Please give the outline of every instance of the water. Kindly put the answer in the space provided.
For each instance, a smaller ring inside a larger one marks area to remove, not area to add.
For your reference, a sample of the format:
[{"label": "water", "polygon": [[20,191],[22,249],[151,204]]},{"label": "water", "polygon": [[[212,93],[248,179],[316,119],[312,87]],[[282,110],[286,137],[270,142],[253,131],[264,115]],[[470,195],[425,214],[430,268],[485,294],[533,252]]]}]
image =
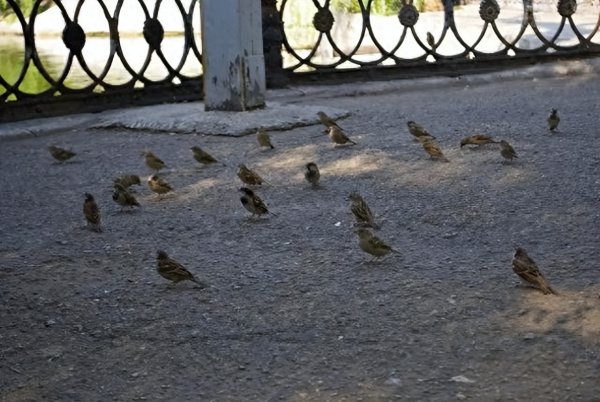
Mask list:
[{"label": "water", "polygon": [[[69,52],[59,37],[38,37],[35,42],[42,67],[52,80],[58,81],[64,76],[64,83],[66,87],[73,89],[92,87],[98,92],[103,90],[100,86],[96,86],[83,67],[75,57],[67,70]],[[85,64],[94,76],[104,76],[103,81],[112,85],[119,85],[134,81],[134,87],[143,87],[143,82],[134,79],[117,55],[109,62],[111,44],[109,37],[94,36],[87,38],[82,52]],[[168,77],[168,70],[157,55],[153,54],[146,70],[142,72],[143,65],[149,53],[149,47],[143,37],[128,37],[120,39],[125,61],[135,73],[143,73],[143,76],[153,81],[159,81]],[[18,36],[3,36],[0,42],[0,76],[12,86],[16,83],[24,68],[24,52],[25,48],[23,38]],[[180,72],[187,77],[196,77],[202,74],[201,64],[197,57],[191,50],[184,55],[184,36],[165,36],[161,47],[166,60],[175,70],[182,63]],[[51,88],[51,86],[34,64],[32,60],[27,69],[26,75],[19,86],[21,91],[31,94],[41,93]],[[0,94],[6,94],[6,89],[0,85]],[[176,77],[172,82],[179,83]]]}]

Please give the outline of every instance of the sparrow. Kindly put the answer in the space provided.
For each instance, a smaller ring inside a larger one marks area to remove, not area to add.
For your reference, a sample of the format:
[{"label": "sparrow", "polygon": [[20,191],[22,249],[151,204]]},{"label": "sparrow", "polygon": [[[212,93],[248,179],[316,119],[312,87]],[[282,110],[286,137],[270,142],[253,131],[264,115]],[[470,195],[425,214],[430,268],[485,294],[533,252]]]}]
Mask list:
[{"label": "sparrow", "polygon": [[466,145],[473,145],[480,146],[485,144],[496,143],[498,143],[491,136],[484,134],[477,134],[469,136],[463,138],[460,143],[460,148],[461,148]]},{"label": "sparrow", "polygon": [[238,190],[243,194],[240,198],[242,204],[248,211],[252,213],[252,217],[270,213],[273,215],[276,215],[269,211],[266,205],[260,197],[254,193],[254,191],[246,187],[242,187]]},{"label": "sparrow", "polygon": [[188,271],[183,265],[172,259],[168,257],[167,253],[159,250],[157,253],[157,272],[164,278],[176,283],[186,280],[189,280],[196,283],[202,287],[205,287],[205,285],[196,279],[191,272]]},{"label": "sparrow", "polygon": [[557,294],[550,286],[540,271],[533,259],[529,257],[524,249],[519,247],[516,250],[512,263],[513,271],[520,277],[522,281],[540,290],[545,294]]},{"label": "sparrow", "polygon": [[256,137],[260,147],[269,147],[270,149],[274,149],[274,147],[272,144],[269,136],[264,128],[259,128],[257,132]]},{"label": "sparrow", "polygon": [[264,181],[266,184],[266,181],[260,177],[257,173],[247,167],[243,164],[239,164],[239,169],[237,174],[241,181],[246,184],[251,185],[261,185]]},{"label": "sparrow", "polygon": [[52,145],[47,147],[50,153],[57,161],[62,162],[66,161],[71,158],[75,156],[76,154],[75,152],[65,149]]},{"label": "sparrow", "polygon": [[310,162],[305,165],[307,170],[306,171],[304,175],[307,182],[308,181],[313,187],[317,187],[319,184],[320,176],[320,172],[317,165],[313,162]]},{"label": "sparrow", "polygon": [[141,184],[140,177],[136,175],[124,175],[114,179],[114,185],[119,185],[126,189],[133,185],[139,185]]},{"label": "sparrow", "polygon": [[432,139],[427,138],[422,141],[422,145],[425,151],[429,154],[431,158],[439,160],[446,162],[450,162],[444,155],[441,149],[437,143]]},{"label": "sparrow", "polygon": [[359,240],[359,247],[365,252],[373,256],[372,260],[376,260],[392,252],[400,253],[393,249],[383,241],[374,235],[372,232],[365,228],[359,228],[357,232]]},{"label": "sparrow", "polygon": [[202,164],[207,165],[213,163],[217,163],[218,161],[211,155],[197,146],[192,146],[191,149],[192,150],[194,159],[198,162]]},{"label": "sparrow", "polygon": [[434,139],[437,137],[432,136],[425,128],[418,124],[413,121],[408,121],[407,124],[410,133],[414,136],[416,140],[422,139],[425,138]]},{"label": "sparrow", "polygon": [[325,113],[321,111],[320,110],[317,114],[321,123],[328,129],[333,126],[336,127],[341,130],[341,128],[336,122],[336,121],[331,118]]},{"label": "sparrow", "polygon": [[134,196],[124,187],[119,183],[114,184],[114,189],[112,197],[113,200],[122,207],[133,207],[135,206],[140,207],[140,205]]},{"label": "sparrow", "polygon": [[501,150],[500,152],[502,156],[503,157],[508,160],[512,160],[514,158],[518,158],[516,153],[514,149],[507,141],[503,140],[500,141]]},{"label": "sparrow", "polygon": [[553,131],[558,127],[560,120],[557,109],[552,109],[550,114],[548,118],[547,119],[548,125],[550,130]]},{"label": "sparrow", "polygon": [[342,145],[348,143],[348,142],[356,146],[356,142],[350,140],[343,130],[336,125],[333,125],[329,127],[328,135],[333,143]]},{"label": "sparrow", "polygon": [[85,193],[85,200],[83,206],[83,212],[86,219],[89,227],[93,230],[100,232],[101,230],[101,217],[99,208],[95,201],[93,196],[89,193]]},{"label": "sparrow", "polygon": [[164,162],[150,151],[146,151],[142,153],[144,157],[146,165],[157,173],[158,173],[158,171],[166,166]]},{"label": "sparrow", "polygon": [[173,190],[173,188],[164,180],[156,175],[151,175],[148,180],[148,185],[151,191],[157,193],[159,197]]},{"label": "sparrow", "polygon": [[375,229],[379,229],[379,226],[375,222],[374,217],[368,205],[359,193],[355,192],[350,194],[348,198],[351,202],[350,208],[356,220],[357,224]]}]

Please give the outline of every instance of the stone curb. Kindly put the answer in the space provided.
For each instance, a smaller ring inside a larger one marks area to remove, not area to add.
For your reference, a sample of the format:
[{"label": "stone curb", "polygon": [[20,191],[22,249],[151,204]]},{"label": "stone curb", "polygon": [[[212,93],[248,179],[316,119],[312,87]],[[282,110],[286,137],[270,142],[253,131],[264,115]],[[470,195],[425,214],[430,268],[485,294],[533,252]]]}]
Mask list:
[{"label": "stone curb", "polygon": [[159,132],[190,133],[212,135],[240,136],[250,134],[258,127],[262,126],[269,130],[288,130],[296,127],[317,124],[316,111],[323,110],[334,118],[347,116],[348,112],[343,110],[310,105],[298,105],[293,102],[301,102],[308,97],[317,99],[380,94],[395,92],[401,94],[405,92],[453,86],[466,86],[483,85],[495,82],[534,79],[544,79],[585,75],[600,75],[600,58],[539,64],[529,67],[482,74],[467,75],[456,77],[433,77],[408,80],[377,81],[330,85],[299,86],[292,88],[271,90],[267,92],[268,105],[267,109],[237,114],[225,112],[204,112],[200,102],[177,104],[166,104],[107,111],[102,113],[73,115],[30,120],[4,124],[0,129],[0,141],[45,136],[58,132],[89,128],[116,128]]}]

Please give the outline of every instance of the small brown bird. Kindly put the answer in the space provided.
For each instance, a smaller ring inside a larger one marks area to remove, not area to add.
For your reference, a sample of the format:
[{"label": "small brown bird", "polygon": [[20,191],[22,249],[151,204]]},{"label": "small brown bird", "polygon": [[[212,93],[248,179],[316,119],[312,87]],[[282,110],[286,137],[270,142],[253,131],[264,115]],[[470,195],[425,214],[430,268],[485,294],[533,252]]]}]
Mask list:
[{"label": "small brown bird", "polygon": [[200,147],[196,146],[192,146],[191,149],[192,150],[194,159],[198,162],[204,165],[207,165],[212,163],[216,163],[218,162],[216,158],[215,158],[210,154],[200,148]]},{"label": "small brown bird", "polygon": [[101,231],[101,217],[99,208],[95,201],[93,196],[89,193],[85,193],[85,200],[83,206],[83,212],[89,226],[92,230],[100,232]]},{"label": "small brown bird", "polygon": [[460,143],[460,148],[461,148],[466,145],[473,145],[480,146],[485,144],[496,143],[498,143],[491,136],[484,134],[477,134],[469,136],[463,138]]},{"label": "small brown bird", "polygon": [[157,272],[164,278],[176,283],[186,280],[194,282],[202,287],[206,286],[194,277],[192,273],[187,270],[183,265],[168,257],[167,253],[159,250],[157,253]]},{"label": "small brown bird", "polygon": [[306,171],[304,175],[306,180],[307,181],[314,187],[319,187],[320,173],[318,166],[314,162],[310,162],[305,165],[307,170]]},{"label": "small brown bird", "polygon": [[415,138],[415,140],[425,139],[424,138],[434,139],[437,137],[432,136],[424,127],[418,124],[413,121],[408,121],[407,124],[410,134],[412,134]]},{"label": "small brown bird", "polygon": [[522,281],[540,290],[545,294],[557,294],[550,286],[540,271],[533,259],[529,257],[524,249],[519,247],[516,250],[512,263],[513,271],[520,277]]},{"label": "small brown bird", "polygon": [[342,130],[340,126],[338,125],[336,121],[331,118],[325,113],[321,111],[320,110],[317,114],[321,123],[328,129],[333,126],[338,128],[338,129]]},{"label": "small brown bird", "polygon": [[133,207],[135,206],[140,207],[140,205],[134,196],[124,187],[117,183],[114,185],[114,189],[112,197],[113,200],[122,207]]},{"label": "small brown bird", "polygon": [[550,130],[553,131],[558,128],[558,126],[560,122],[560,117],[559,117],[557,109],[552,109],[550,114],[548,118],[547,119],[548,125]]},{"label": "small brown bird", "polygon": [[508,160],[512,160],[514,158],[518,158],[518,157],[514,149],[507,141],[501,139],[500,143],[501,149],[500,154],[501,152],[502,157]]},{"label": "small brown bird", "polygon": [[49,148],[48,149],[53,158],[60,162],[63,162],[68,160],[75,156],[76,154],[75,152],[65,149],[52,145],[47,147]]},{"label": "small brown bird", "polygon": [[239,164],[239,169],[237,174],[241,181],[246,184],[251,185],[262,185],[263,182],[267,183],[264,179],[255,172],[247,167],[243,164]]},{"label": "small brown bird", "polygon": [[372,260],[376,260],[387,255],[392,252],[399,253],[399,252],[393,249],[383,241],[374,235],[372,232],[365,228],[359,228],[357,232],[359,239],[359,247],[365,252],[373,256]]},{"label": "small brown bird", "polygon": [[114,179],[114,185],[119,185],[126,189],[127,189],[133,185],[139,185],[141,184],[140,177],[136,175],[124,175]]},{"label": "small brown bird", "polygon": [[432,139],[427,138],[427,139],[422,140],[422,145],[425,151],[429,154],[432,159],[438,160],[446,162],[450,162],[444,155],[441,149],[437,143]]},{"label": "small brown bird", "polygon": [[366,202],[360,194],[356,192],[354,192],[349,195],[348,199],[352,202],[350,208],[355,218],[358,225],[379,229],[379,225],[376,224],[371,210]]},{"label": "small brown bird", "polygon": [[270,149],[274,149],[274,147],[272,144],[269,136],[264,128],[259,128],[257,132],[256,137],[260,147],[269,147]]},{"label": "small brown bird", "polygon": [[165,167],[166,165],[163,161],[151,152],[149,151],[142,152],[144,157],[146,165],[157,173],[161,169]]},{"label": "small brown bird", "polygon": [[151,175],[148,180],[148,185],[151,191],[157,193],[160,198],[164,194],[168,193],[174,189],[164,180],[156,175]]},{"label": "small brown bird", "polygon": [[341,129],[336,125],[334,126],[330,126],[329,129],[328,134],[332,142],[336,144],[342,145],[348,143],[352,143],[350,144],[356,145],[357,143],[353,141],[346,135],[342,129]]},{"label": "small brown bird", "polygon": [[254,191],[246,187],[242,187],[238,190],[244,194],[239,198],[242,204],[248,211],[252,213],[251,217],[258,216],[269,213],[274,214],[268,210],[267,206],[259,196],[254,193]]}]

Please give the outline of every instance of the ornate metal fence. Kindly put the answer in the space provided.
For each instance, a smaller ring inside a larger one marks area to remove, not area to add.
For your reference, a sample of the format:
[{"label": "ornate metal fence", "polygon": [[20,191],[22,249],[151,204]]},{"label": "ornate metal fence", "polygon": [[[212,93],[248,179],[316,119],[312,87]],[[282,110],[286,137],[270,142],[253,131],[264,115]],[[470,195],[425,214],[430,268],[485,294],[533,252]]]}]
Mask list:
[{"label": "ornate metal fence", "polygon": [[[94,3],[83,0],[51,0],[56,4],[55,13],[48,16],[40,12],[43,0],[36,0],[28,16],[24,15],[15,0],[5,0],[16,19],[4,37],[15,40],[16,56],[11,58],[8,50],[0,47],[7,61],[0,70],[0,120],[13,120],[38,115],[100,110],[126,104],[145,104],[196,99],[201,98],[201,45],[193,24],[199,25],[199,0],[173,0],[168,2],[169,12],[162,15],[167,4],[161,0],[100,0]],[[164,43],[169,42],[178,51],[173,54],[171,47]],[[58,55],[58,59],[43,55]],[[168,34],[177,31],[177,36]],[[40,43],[45,43],[45,52]],[[89,62],[94,59],[94,68]],[[164,23],[170,24],[165,30]]]},{"label": "ornate metal fence", "polygon": [[[406,4],[398,4],[393,16],[378,16],[373,12],[374,6],[385,2],[377,0],[281,0],[280,10],[284,24],[283,44],[287,53],[285,69],[315,79],[319,76],[332,77],[325,72],[338,72],[342,69],[356,71],[392,70],[397,72],[463,69],[472,69],[508,63],[520,63],[551,57],[588,56],[600,54],[600,3],[596,0],[580,1],[579,6],[576,0],[541,1],[525,0],[503,1],[502,6],[495,0],[474,1],[458,4],[458,0],[438,0],[441,11],[420,13],[416,1],[406,0]],[[312,21],[304,27],[306,33],[301,39],[287,21],[293,19],[306,21],[306,15],[312,15]],[[303,4],[303,17],[296,11],[299,3]]]},{"label": "ornate metal fence", "polygon": [[[584,57],[600,55],[600,0],[496,0],[416,0],[352,0],[261,0],[263,8],[263,32],[267,79],[272,85],[318,79],[353,79],[358,75],[421,75],[479,70],[558,57]],[[15,0],[0,0],[0,18],[4,3],[15,18],[12,24],[0,20],[0,95],[0,122],[46,115],[99,110],[133,104],[143,104],[200,99],[202,95],[201,45],[199,36],[200,0],[34,0],[31,11],[23,12]],[[429,2],[439,6],[439,10],[420,12]],[[42,13],[49,3],[57,6]],[[17,43],[11,48],[5,44],[11,42]]]}]

